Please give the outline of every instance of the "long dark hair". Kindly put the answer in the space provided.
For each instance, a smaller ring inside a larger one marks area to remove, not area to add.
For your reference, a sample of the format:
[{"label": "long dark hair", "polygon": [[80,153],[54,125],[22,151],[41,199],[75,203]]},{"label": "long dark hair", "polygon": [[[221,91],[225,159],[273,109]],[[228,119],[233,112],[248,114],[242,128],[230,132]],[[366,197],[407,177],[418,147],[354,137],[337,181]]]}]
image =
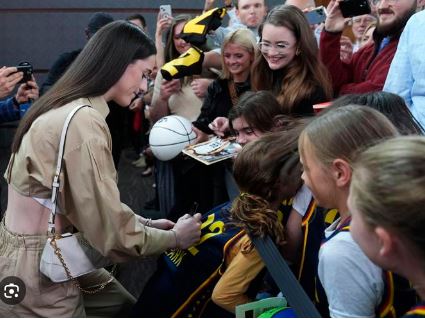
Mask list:
[{"label": "long dark hair", "polygon": [[371,93],[357,94],[350,94],[342,96],[332,102],[331,108],[339,107],[352,104],[369,106],[379,111],[388,117],[392,123],[396,126],[400,133],[404,135],[415,134],[423,135],[425,131],[421,125],[414,117],[405,103],[405,101],[399,96],[395,94],[387,92],[369,92]]},{"label": "long dark hair", "polygon": [[179,58],[180,54],[177,50],[174,44],[174,30],[176,26],[180,23],[189,21],[191,18],[191,16],[186,14],[182,14],[175,17],[174,17],[170,27],[169,28],[166,33],[166,41],[164,51],[164,62],[166,63],[174,59]]},{"label": "long dark hair", "polygon": [[319,58],[318,47],[315,37],[302,11],[296,7],[291,5],[281,5],[271,10],[267,16],[265,21],[259,31],[261,39],[264,25],[269,24],[279,27],[285,27],[292,31],[297,41],[298,52],[291,63],[280,70],[272,72],[262,54],[259,54],[253,64],[251,76],[252,86],[254,90],[273,90],[282,108],[286,114],[294,112],[293,107],[302,100],[310,96],[318,87],[322,88],[328,99],[332,98],[332,90],[330,78],[327,70],[321,62]]},{"label": "long dark hair", "polygon": [[36,101],[19,124],[12,146],[12,152],[17,152],[20,146],[23,137],[34,121],[41,115],[53,109],[58,108],[78,98],[99,96],[104,94],[119,80],[129,64],[133,63],[136,59],[144,59],[156,53],[155,44],[138,26],[126,21],[115,21],[102,28],[91,38],[82,51],[64,74],[46,94]]}]

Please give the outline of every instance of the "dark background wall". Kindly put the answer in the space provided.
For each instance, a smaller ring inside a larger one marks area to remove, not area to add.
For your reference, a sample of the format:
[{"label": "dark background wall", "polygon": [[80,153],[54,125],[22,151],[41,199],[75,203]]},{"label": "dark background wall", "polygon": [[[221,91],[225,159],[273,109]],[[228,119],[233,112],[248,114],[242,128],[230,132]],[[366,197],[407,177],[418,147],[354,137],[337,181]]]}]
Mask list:
[{"label": "dark background wall", "polygon": [[[204,0],[72,0],[0,0],[0,66],[13,66],[23,61],[27,61],[33,64],[35,77],[40,87],[43,82],[50,67],[61,53],[74,50],[83,47],[86,42],[84,30],[92,14],[99,11],[110,13],[116,19],[123,19],[132,14],[140,12],[147,20],[149,35],[154,36],[157,15],[159,6],[163,4],[171,4],[174,15],[185,13],[196,15],[202,11],[204,4]],[[0,185],[3,190],[0,197],[1,211],[5,210],[7,198],[7,187],[2,176],[5,170],[10,154],[10,145],[18,122],[16,122],[0,124]],[[282,0],[266,0],[269,8],[282,3]],[[223,4],[223,0],[216,0],[217,5]]]},{"label": "dark background wall", "polygon": [[[116,19],[122,19],[131,14],[139,13],[145,16],[148,24],[148,31],[153,37],[155,29],[158,9],[161,4],[172,4],[173,14],[185,13],[200,14],[204,4],[203,0],[74,0],[0,0],[0,65],[16,65],[22,61],[29,61],[34,65],[36,79],[41,85],[48,70],[60,53],[74,50],[83,46],[86,42],[84,30],[90,17],[94,12],[101,11],[110,13]],[[283,2],[274,0],[268,0],[269,7]],[[221,4],[223,0],[216,0],[217,4]]]}]

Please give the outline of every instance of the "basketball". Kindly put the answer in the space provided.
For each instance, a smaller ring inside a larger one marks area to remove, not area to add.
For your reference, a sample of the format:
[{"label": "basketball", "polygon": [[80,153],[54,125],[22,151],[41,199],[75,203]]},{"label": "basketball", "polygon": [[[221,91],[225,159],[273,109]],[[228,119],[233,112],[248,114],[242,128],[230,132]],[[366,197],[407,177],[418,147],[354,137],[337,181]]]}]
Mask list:
[{"label": "basketball", "polygon": [[177,156],[180,152],[196,138],[196,134],[192,129],[192,125],[190,121],[180,116],[175,115],[171,115],[162,118],[155,123],[150,131],[149,142],[152,151],[156,158],[163,161],[167,161],[172,159]]}]

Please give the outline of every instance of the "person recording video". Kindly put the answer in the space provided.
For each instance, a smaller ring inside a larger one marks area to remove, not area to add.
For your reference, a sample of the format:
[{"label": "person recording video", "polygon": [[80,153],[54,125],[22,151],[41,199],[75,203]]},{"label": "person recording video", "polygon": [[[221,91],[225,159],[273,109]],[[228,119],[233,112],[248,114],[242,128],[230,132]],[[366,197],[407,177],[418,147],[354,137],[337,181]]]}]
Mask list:
[{"label": "person recording video", "polygon": [[31,74],[31,80],[19,85],[16,95],[8,97],[14,90],[17,84],[21,83],[24,76],[23,72],[18,72],[17,67],[9,67],[3,66],[0,70],[0,123],[8,122],[18,120],[21,118],[28,108],[32,101],[39,97],[39,91],[38,86],[33,76]]}]

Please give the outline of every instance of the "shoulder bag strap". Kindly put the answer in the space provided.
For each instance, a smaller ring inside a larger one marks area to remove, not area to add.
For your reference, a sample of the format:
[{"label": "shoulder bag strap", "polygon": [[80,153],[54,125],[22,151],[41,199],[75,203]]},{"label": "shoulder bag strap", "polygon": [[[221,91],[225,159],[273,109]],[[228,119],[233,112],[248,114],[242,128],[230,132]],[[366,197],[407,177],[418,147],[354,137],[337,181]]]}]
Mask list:
[{"label": "shoulder bag strap", "polygon": [[269,236],[263,238],[251,236],[250,237],[267,268],[279,288],[287,300],[289,305],[293,308],[298,317],[305,318],[320,318],[321,316],[308,296],[294,275],[274,243]]},{"label": "shoulder bag strap", "polygon": [[70,112],[65,120],[62,131],[61,136],[58,153],[58,157],[57,162],[56,169],[52,184],[52,194],[51,199],[52,205],[50,217],[48,223],[48,232],[54,235],[55,231],[55,218],[57,206],[57,199],[59,191],[60,183],[60,175],[63,159],[63,155],[66,137],[67,131],[71,120],[78,110],[89,105],[80,105],[74,109]]}]

